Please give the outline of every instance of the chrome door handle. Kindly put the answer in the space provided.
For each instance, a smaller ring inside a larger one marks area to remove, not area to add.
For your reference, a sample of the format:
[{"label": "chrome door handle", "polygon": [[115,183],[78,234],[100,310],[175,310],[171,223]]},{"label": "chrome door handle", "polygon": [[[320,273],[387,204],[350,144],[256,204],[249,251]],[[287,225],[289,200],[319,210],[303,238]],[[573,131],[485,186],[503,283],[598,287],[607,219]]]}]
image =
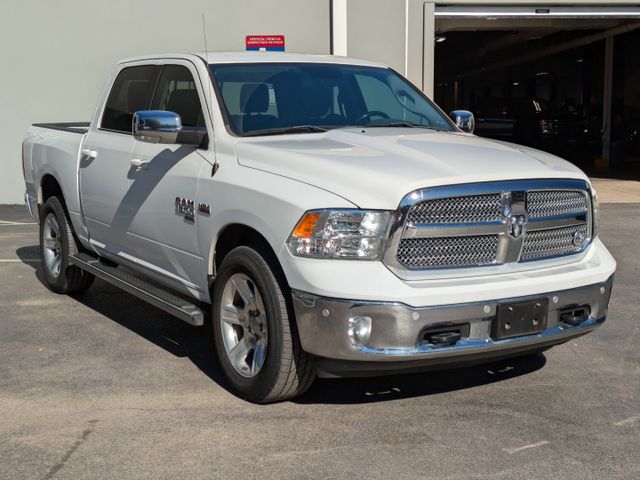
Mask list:
[{"label": "chrome door handle", "polygon": [[94,159],[96,158],[98,154],[96,150],[86,149],[82,149],[81,151],[81,155],[86,157]]},{"label": "chrome door handle", "polygon": [[150,161],[135,158],[131,159],[130,163],[132,167],[136,168],[138,170],[143,169],[147,169],[149,162]]}]

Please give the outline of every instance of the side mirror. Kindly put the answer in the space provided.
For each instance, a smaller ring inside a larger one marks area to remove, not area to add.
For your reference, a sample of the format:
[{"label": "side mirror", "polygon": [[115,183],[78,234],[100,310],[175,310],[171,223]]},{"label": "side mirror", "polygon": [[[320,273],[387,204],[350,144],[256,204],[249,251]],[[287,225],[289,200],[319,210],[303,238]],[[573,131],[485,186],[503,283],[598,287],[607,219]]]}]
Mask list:
[{"label": "side mirror", "polygon": [[456,126],[466,133],[473,133],[475,126],[475,120],[474,115],[470,111],[462,110],[453,110],[449,115],[451,119],[455,122]]},{"label": "side mirror", "polygon": [[167,144],[175,144],[179,133],[182,129],[181,117],[177,114],[173,112],[154,110],[143,110],[135,112],[133,119],[133,135],[135,139],[143,142]]}]

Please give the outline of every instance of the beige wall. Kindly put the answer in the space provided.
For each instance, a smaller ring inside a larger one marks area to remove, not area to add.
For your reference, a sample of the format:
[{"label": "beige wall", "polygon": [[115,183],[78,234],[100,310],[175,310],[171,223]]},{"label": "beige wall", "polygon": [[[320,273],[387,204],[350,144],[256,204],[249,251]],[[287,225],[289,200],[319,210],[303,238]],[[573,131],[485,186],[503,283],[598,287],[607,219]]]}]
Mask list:
[{"label": "beige wall", "polygon": [[349,57],[362,58],[382,62],[405,74],[405,0],[347,0],[347,52]]},{"label": "beige wall", "polygon": [[109,70],[118,59],[148,53],[203,50],[201,12],[206,13],[209,50],[244,50],[244,36],[251,33],[285,34],[287,52],[329,53],[329,0],[184,0],[180,2],[163,0],[3,0],[0,12],[0,137],[2,152],[0,159],[0,203],[23,203],[24,184],[22,175],[20,145],[23,134],[31,123],[57,121],[83,121],[89,119]]}]

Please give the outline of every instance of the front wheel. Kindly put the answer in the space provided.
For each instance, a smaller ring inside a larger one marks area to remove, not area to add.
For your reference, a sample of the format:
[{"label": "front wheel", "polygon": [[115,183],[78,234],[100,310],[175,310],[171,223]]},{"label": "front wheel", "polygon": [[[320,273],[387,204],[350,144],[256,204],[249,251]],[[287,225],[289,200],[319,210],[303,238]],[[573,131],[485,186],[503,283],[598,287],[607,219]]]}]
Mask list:
[{"label": "front wheel", "polygon": [[258,403],[266,403],[284,400],[300,395],[309,388],[316,376],[308,355],[302,350],[290,316],[285,295],[287,288],[268,253],[262,249],[243,246],[233,250],[224,258],[213,286],[212,299],[214,339],[219,360],[224,372],[232,385],[247,400]]}]

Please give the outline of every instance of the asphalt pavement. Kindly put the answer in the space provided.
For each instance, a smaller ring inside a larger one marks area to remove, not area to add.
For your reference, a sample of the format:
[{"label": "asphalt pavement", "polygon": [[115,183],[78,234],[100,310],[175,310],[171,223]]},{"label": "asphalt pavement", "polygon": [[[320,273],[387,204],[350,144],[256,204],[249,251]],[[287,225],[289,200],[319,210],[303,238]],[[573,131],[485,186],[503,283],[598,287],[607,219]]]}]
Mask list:
[{"label": "asphalt pavement", "polygon": [[424,479],[640,479],[640,322],[637,312],[640,295],[640,203],[602,206],[601,236],[619,262],[608,319],[598,331],[538,355],[469,368],[410,375],[361,379],[319,379],[307,394],[293,401],[263,406],[249,404],[232,395],[214,360],[210,328],[194,328],[99,280],[87,293],[73,297],[56,295],[44,287],[37,247],[37,227],[21,207],[0,207],[0,479],[136,479],[140,478],[301,479],[363,478]]}]

